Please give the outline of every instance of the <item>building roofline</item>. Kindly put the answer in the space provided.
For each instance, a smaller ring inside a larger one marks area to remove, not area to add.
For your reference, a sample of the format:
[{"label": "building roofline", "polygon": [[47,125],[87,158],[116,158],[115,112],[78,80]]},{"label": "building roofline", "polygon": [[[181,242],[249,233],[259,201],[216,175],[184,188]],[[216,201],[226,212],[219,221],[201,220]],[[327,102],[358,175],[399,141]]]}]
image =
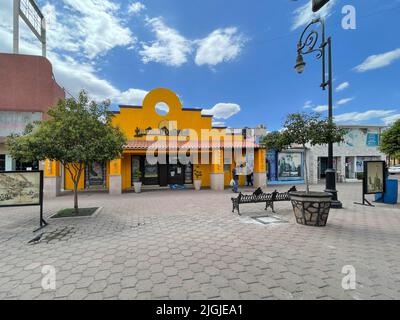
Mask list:
[{"label": "building roofline", "polygon": [[204,109],[192,108],[182,108],[182,111],[189,111],[202,112],[203,110]]},{"label": "building roofline", "polygon": [[343,124],[338,124],[338,127],[355,128],[384,128],[389,127],[386,125],[363,125],[347,124],[349,125]]},{"label": "building roofline", "polygon": [[140,109],[144,108],[142,106],[126,105],[119,105],[119,108],[122,109]]}]

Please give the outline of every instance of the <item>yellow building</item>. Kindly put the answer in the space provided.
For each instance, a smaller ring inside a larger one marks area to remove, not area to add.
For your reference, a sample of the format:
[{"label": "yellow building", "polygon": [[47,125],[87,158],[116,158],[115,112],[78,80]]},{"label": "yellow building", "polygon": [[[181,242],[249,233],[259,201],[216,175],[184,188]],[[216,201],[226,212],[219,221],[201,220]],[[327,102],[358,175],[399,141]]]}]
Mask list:
[{"label": "yellow building", "polygon": [[[120,106],[120,110],[114,114],[113,124],[121,128],[128,140],[122,158],[104,163],[87,164],[79,185],[79,190],[108,190],[112,194],[119,194],[133,189],[133,183],[140,181],[146,187],[156,188],[172,185],[185,185],[190,188],[196,180],[201,180],[202,187],[217,190],[222,190],[229,186],[232,176],[232,171],[236,166],[241,175],[239,184],[244,185],[247,169],[254,170],[254,181],[256,187],[264,187],[266,183],[266,150],[252,141],[245,139],[241,131],[236,133],[226,129],[212,127],[212,116],[202,115],[202,109],[185,109],[177,95],[166,89],[155,89],[144,98],[143,106]],[[67,172],[54,163],[46,162],[45,167],[46,184],[49,191],[56,189],[56,195],[60,189],[73,190],[73,183]],[[253,160],[251,164],[247,163],[250,155]],[[140,171],[140,178],[136,173]]]}]

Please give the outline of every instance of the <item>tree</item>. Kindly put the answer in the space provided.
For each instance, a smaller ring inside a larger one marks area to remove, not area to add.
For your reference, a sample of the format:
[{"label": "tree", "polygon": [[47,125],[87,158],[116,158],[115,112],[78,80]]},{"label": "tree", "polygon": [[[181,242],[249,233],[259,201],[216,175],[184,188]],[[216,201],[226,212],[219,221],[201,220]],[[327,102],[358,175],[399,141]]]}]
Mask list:
[{"label": "tree", "polygon": [[[343,142],[346,133],[345,130],[338,128],[335,123],[331,123],[326,119],[322,119],[319,114],[314,114],[299,113],[295,114],[289,114],[286,119],[282,132],[273,132],[264,137],[264,144],[268,147],[280,151],[289,147],[295,144],[300,145],[306,150],[308,144],[314,146],[327,144],[331,141],[334,143],[338,143]],[[307,157],[304,157],[305,174],[305,178],[307,193],[310,193]]]},{"label": "tree", "polygon": [[286,135],[282,134],[282,132],[276,131],[272,132],[268,132],[266,136],[264,136],[262,140],[262,144],[266,146],[269,149],[275,150],[275,151],[279,152],[289,147],[290,143],[287,139]]},{"label": "tree", "polygon": [[120,129],[112,126],[112,114],[109,110],[110,101],[105,101],[99,104],[95,102],[89,102],[86,92],[82,90],[77,101],[73,98],[59,101],[57,105],[48,111],[49,119],[35,123],[27,126],[23,135],[12,135],[6,140],[10,153],[14,158],[26,161],[35,161],[48,160],[60,162],[70,175],[74,185],[74,208],[76,215],[79,211],[78,200],[78,185],[83,173],[85,164],[108,161],[121,157],[126,140],[125,136]]},{"label": "tree", "polygon": [[382,134],[380,146],[380,150],[391,157],[400,157],[400,119],[399,119],[388,129]]}]

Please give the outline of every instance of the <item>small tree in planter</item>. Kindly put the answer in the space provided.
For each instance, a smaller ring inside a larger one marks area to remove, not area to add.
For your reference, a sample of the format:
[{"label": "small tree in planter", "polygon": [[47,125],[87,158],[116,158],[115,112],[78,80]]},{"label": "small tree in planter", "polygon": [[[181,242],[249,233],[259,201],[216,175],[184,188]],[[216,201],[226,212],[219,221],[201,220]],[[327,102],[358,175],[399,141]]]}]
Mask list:
[{"label": "small tree in planter", "polygon": [[[313,146],[328,144],[331,140],[334,144],[342,142],[346,133],[343,129],[338,128],[335,124],[331,123],[326,119],[321,119],[320,114],[313,114],[299,113],[288,115],[281,133],[276,133],[271,134],[264,139],[265,144],[270,147],[276,148],[278,151],[287,148],[294,144],[301,145],[306,151],[308,143]],[[329,215],[330,208],[331,194],[323,192],[310,192],[309,171],[306,153],[304,159],[305,174],[306,192],[295,192],[291,193],[291,197],[295,216],[298,223],[307,225],[318,226],[325,226]]]},{"label": "small tree in planter", "polygon": [[200,171],[200,166],[196,166],[193,173],[195,179],[194,180],[194,186],[196,191],[200,191],[201,189],[202,184],[202,180],[201,179],[203,175],[201,169]]},{"label": "small tree in planter", "polygon": [[142,182],[141,180],[142,176],[142,172],[139,170],[135,170],[134,173],[133,178],[134,176],[134,187],[135,193],[141,193],[142,186]]}]

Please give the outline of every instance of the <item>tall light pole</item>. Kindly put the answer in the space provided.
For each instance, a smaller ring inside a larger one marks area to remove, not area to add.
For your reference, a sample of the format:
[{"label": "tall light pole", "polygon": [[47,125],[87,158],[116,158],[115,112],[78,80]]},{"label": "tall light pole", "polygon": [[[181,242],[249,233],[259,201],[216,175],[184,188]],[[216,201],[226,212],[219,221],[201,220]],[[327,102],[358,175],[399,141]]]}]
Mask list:
[{"label": "tall light pole", "polygon": [[[302,56],[313,53],[316,53],[317,60],[322,58],[322,81],[321,88],[325,91],[327,87],[329,88],[328,93],[329,98],[328,109],[328,120],[330,124],[333,124],[333,87],[332,54],[332,40],[330,36],[327,40],[325,34],[325,20],[322,18],[318,18],[311,21],[301,35],[297,49],[297,60],[295,68],[299,74],[303,73],[306,65]],[[336,187],[336,172],[333,165],[334,160],[333,153],[333,144],[331,141],[328,145],[328,168],[326,171],[326,192],[333,194],[332,203],[332,208],[342,208],[342,204],[338,199]],[[318,47],[320,33],[312,27],[320,24],[322,29],[321,34],[322,38]],[[326,50],[328,50],[328,80],[326,77]]]}]

